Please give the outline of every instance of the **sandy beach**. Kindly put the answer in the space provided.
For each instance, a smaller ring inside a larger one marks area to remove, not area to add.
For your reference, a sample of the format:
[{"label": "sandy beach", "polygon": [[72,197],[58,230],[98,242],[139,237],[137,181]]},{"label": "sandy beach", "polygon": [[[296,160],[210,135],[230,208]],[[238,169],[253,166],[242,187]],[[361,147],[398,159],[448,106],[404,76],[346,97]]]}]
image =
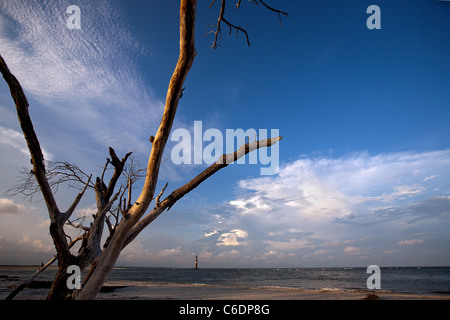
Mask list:
[{"label": "sandy beach", "polygon": [[[121,281],[110,281],[105,284],[104,289],[97,297],[98,300],[362,300],[370,294],[374,294],[381,300],[450,300],[450,295],[440,294],[433,294],[421,295],[409,293],[394,293],[385,291],[337,290],[330,289],[318,290],[310,290],[290,288],[268,287],[231,286],[219,285],[201,285],[170,283]],[[44,299],[48,289],[31,289],[27,288],[18,295],[14,300],[40,300]],[[7,296],[2,295],[1,300]]]},{"label": "sandy beach", "polygon": [[380,299],[387,300],[450,300],[450,295],[422,295],[403,293],[394,293],[381,291],[333,290],[309,290],[289,288],[269,287],[222,286],[214,285],[199,285],[167,283],[146,283],[138,282],[134,283],[117,281],[115,282],[109,282],[106,286],[120,286],[133,284],[134,285],[122,288],[118,288],[111,292],[98,294],[97,299],[149,299],[147,300],[162,299],[211,300],[359,300],[365,298],[369,294],[376,294]]}]

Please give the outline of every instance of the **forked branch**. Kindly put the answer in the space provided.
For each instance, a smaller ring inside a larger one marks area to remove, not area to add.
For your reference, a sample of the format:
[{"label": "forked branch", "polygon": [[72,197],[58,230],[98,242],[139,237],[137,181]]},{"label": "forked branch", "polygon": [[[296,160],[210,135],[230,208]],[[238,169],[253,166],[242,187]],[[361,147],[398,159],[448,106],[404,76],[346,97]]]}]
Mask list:
[{"label": "forked branch", "polygon": [[[222,22],[226,24],[229,29],[228,36],[232,35],[231,34],[232,30],[236,30],[236,37],[238,37],[240,31],[245,34],[246,40],[248,46],[250,46],[250,41],[249,36],[246,30],[240,26],[235,25],[225,18],[226,0],[221,0],[221,6],[219,14],[218,20],[215,31],[212,30],[206,34],[214,33],[214,39],[213,43],[211,47],[215,49],[217,48],[221,39],[222,30],[221,27]],[[288,17],[288,13],[278,9],[276,9],[268,5],[262,0],[250,0],[251,4],[258,5],[261,3],[265,8],[278,14],[280,22],[281,23],[281,15]],[[237,9],[239,9],[241,4],[241,0],[239,0],[236,4]],[[213,0],[210,5],[211,8],[214,4],[215,0]]]},{"label": "forked branch", "polygon": [[[236,31],[236,36],[238,36],[239,31],[243,32],[245,35],[248,46],[250,46],[249,36],[246,30],[241,27],[242,26],[237,26],[228,21],[224,16],[225,12],[225,0],[221,0],[221,7],[217,24],[217,30],[213,32],[215,36],[212,48],[217,48],[219,42],[221,37],[221,24],[222,22],[228,25],[229,29],[228,37],[229,36],[230,36],[233,29],[237,30]],[[213,2],[211,5],[215,2],[213,0]]]}]

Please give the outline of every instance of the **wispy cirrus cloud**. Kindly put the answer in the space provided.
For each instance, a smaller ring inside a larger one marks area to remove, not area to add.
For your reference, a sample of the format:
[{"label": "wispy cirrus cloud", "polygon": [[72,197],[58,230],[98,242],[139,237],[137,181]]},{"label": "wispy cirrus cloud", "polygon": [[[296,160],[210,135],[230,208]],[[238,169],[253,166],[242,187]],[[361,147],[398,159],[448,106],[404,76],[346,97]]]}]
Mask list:
[{"label": "wispy cirrus cloud", "polygon": [[403,240],[396,243],[399,245],[411,245],[420,244],[424,243],[424,240],[422,239],[412,239],[410,240]]},{"label": "wispy cirrus cloud", "polygon": [[[19,151],[24,155],[29,156],[29,151],[25,140],[23,134],[17,131],[12,129],[6,128],[0,126],[0,144],[8,145]],[[46,160],[52,160],[53,156],[48,152],[42,148],[43,155]]]},{"label": "wispy cirrus cloud", "polygon": [[148,50],[138,42],[127,28],[119,6],[116,2],[103,0],[89,1],[77,1],[81,11],[82,28],[78,30],[66,28],[66,19],[70,16],[65,12],[70,3],[62,0],[44,1],[35,0],[25,1],[4,0],[0,4],[0,29],[1,53],[29,96],[38,101],[55,117],[55,125],[78,130],[97,143],[128,149],[139,147],[147,136],[160,115],[162,105],[145,82],[136,58],[148,54]]},{"label": "wispy cirrus cloud", "polygon": [[[29,110],[46,160],[65,160],[75,163],[88,172],[95,172],[103,162],[109,146],[114,148],[119,156],[133,150],[138,157],[147,154],[149,147],[148,137],[155,129],[162,111],[162,103],[155,95],[146,82],[139,60],[150,55],[149,49],[145,47],[132,35],[119,1],[83,0],[75,2],[81,8],[81,30],[71,30],[66,27],[67,7],[75,3],[62,0],[43,1],[39,0],[20,1],[0,0],[0,52],[11,70],[20,82],[30,103]],[[48,216],[42,203],[36,205],[39,209],[24,206],[10,199],[0,199],[0,211],[2,219],[0,234],[12,244],[0,247],[0,260],[4,263],[31,263],[33,256],[42,259],[37,252],[50,253],[52,245],[48,233]],[[0,153],[4,170],[0,188],[2,193],[16,183],[16,176],[22,166],[29,166],[29,152],[15,113],[14,104],[3,80],[0,108]],[[59,194],[60,206],[73,200],[72,192]]]}]

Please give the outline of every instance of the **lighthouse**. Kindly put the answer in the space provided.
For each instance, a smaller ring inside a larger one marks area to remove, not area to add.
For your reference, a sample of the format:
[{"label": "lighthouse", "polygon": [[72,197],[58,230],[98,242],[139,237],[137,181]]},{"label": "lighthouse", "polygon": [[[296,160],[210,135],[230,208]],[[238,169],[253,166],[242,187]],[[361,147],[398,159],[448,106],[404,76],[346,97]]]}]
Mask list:
[{"label": "lighthouse", "polygon": [[195,262],[194,269],[198,269],[198,256],[195,257]]}]

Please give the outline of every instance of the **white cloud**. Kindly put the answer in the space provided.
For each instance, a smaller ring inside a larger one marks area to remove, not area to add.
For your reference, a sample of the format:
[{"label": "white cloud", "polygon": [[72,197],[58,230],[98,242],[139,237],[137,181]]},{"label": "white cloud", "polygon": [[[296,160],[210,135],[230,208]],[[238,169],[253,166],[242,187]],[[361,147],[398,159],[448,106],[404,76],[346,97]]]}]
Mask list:
[{"label": "white cloud", "polygon": [[[445,227],[450,221],[450,198],[445,192],[450,186],[443,178],[423,180],[433,175],[444,177],[450,166],[450,150],[432,152],[383,154],[371,156],[366,153],[354,154],[337,158],[302,158],[282,166],[277,175],[243,180],[238,183],[237,196],[221,208],[220,223],[215,219],[206,224],[201,239],[195,244],[203,246],[202,252],[209,253],[203,258],[204,263],[217,265],[222,257],[228,256],[227,265],[243,265],[243,256],[246,264],[270,266],[283,264],[287,266],[301,265],[305,266],[330,265],[360,265],[369,259],[392,261],[394,250],[398,249],[398,244],[412,234],[422,233],[446,237]],[[208,216],[215,210],[206,210]],[[232,247],[233,253],[227,250]]]},{"label": "white cloud", "polygon": [[214,230],[210,232],[205,232],[203,236],[204,238],[208,238],[218,233],[218,230]]},{"label": "white cloud", "polygon": [[[226,221],[226,225],[247,230],[249,235],[246,239],[247,249],[253,251],[255,256],[263,257],[265,252],[295,253],[302,258],[308,258],[308,264],[316,259],[334,256],[349,259],[364,259],[374,254],[375,250],[369,248],[383,245],[379,252],[394,250],[397,243],[406,244],[400,241],[402,236],[410,230],[432,233],[428,228],[438,228],[448,223],[450,216],[449,204],[450,198],[444,193],[449,187],[449,181],[428,177],[448,175],[450,164],[450,150],[428,152],[411,152],[384,154],[371,156],[366,153],[356,153],[338,158],[302,158],[284,165],[275,176],[241,180],[238,185],[240,189],[239,196],[229,202],[232,214]],[[419,223],[426,220],[426,224]]]},{"label": "white cloud", "polygon": [[268,240],[264,242],[268,244],[269,248],[272,248],[276,250],[282,250],[280,251],[291,250],[297,250],[305,248],[312,248],[315,246],[311,245],[310,241],[303,239],[290,239],[287,241],[278,241]]},{"label": "white cloud", "polygon": [[361,248],[352,246],[348,246],[344,249],[344,253],[351,255],[357,255],[362,253],[364,251]]},{"label": "white cloud", "polygon": [[36,227],[39,228],[49,228],[49,227],[51,223],[50,219],[45,219],[40,222],[41,223],[36,224]]},{"label": "white cloud", "polygon": [[66,27],[66,14],[67,2],[62,0],[46,2],[35,0],[23,1],[5,0],[0,3],[0,40],[2,44],[2,54],[11,70],[20,81],[27,95],[41,102],[52,114],[54,123],[87,134],[98,143],[126,149],[142,147],[149,134],[148,130],[155,126],[162,111],[162,103],[154,97],[152,91],[144,81],[134,57],[149,53],[134,38],[122,23],[121,10],[114,2],[104,0],[90,1],[80,1],[76,4],[81,8],[82,30],[71,30]]},{"label": "white cloud", "polygon": [[231,205],[239,209],[241,209],[241,213],[243,214],[259,212],[263,211],[267,211],[271,209],[270,205],[264,202],[264,201],[265,200],[258,196],[256,196],[246,199],[242,199],[234,200],[230,201],[230,205]]},{"label": "white cloud", "polygon": [[172,256],[176,256],[181,254],[182,252],[183,251],[179,248],[173,248],[171,249],[166,249],[159,252],[159,255],[166,257]]},{"label": "white cloud", "polygon": [[9,129],[2,127],[0,127],[0,143],[11,146],[26,155],[29,156],[29,151],[26,144],[24,136],[20,133],[14,130]]},{"label": "white cloud", "polygon": [[234,249],[233,250],[222,252],[217,255],[216,258],[219,259],[223,260],[232,259],[240,258],[242,255],[240,252]]},{"label": "white cloud", "polygon": [[373,196],[360,196],[353,198],[353,203],[361,203],[371,201],[381,201],[386,203],[389,202],[393,202],[397,200],[404,200],[418,194],[422,193],[426,191],[425,187],[414,186],[404,185],[398,186],[392,186],[392,192]]},{"label": "white cloud", "polygon": [[72,219],[76,218],[89,219],[94,215],[97,214],[97,205],[94,203],[85,207],[77,209],[75,212],[76,212],[76,216],[72,217]]},{"label": "white cloud", "polygon": [[424,187],[403,185],[399,186],[394,186],[395,191],[390,195],[395,198],[404,199],[411,196],[420,194],[426,190]]},{"label": "white cloud", "polygon": [[23,205],[15,203],[13,200],[5,198],[0,198],[0,214],[20,214],[29,212],[31,208],[29,208]]},{"label": "white cloud", "polygon": [[[270,212],[282,210],[307,219],[330,219],[346,217],[354,213],[356,208],[373,206],[373,202],[387,202],[396,203],[400,201],[427,194],[428,189],[421,185],[425,176],[430,178],[429,171],[446,172],[450,164],[450,150],[420,153],[399,153],[370,156],[364,153],[336,159],[319,158],[315,159],[300,159],[288,164],[281,168],[278,176],[253,179],[240,181],[239,187],[247,192],[247,196],[230,202],[240,213],[261,213],[267,216],[267,212],[261,212],[261,208],[267,208]],[[303,228],[299,225],[294,224],[289,227],[296,227]]]},{"label": "white cloud", "polygon": [[326,254],[330,252],[330,250],[321,249],[316,251],[313,253],[313,256],[322,255]]},{"label": "white cloud", "polygon": [[128,245],[122,252],[120,258],[122,261],[133,262],[138,262],[147,259],[150,254],[149,249],[145,248],[141,241],[134,241]]},{"label": "white cloud", "polygon": [[240,242],[239,239],[245,239],[248,237],[248,233],[246,231],[238,229],[234,229],[227,233],[224,233],[220,235],[217,245],[220,246],[237,246],[242,245],[246,242]]},{"label": "white cloud", "polygon": [[345,245],[350,244],[354,242],[353,240],[345,240],[339,241],[341,240],[334,240],[330,242],[323,244],[326,246],[333,247]]},{"label": "white cloud", "polygon": [[[27,146],[25,139],[22,133],[12,129],[10,129],[0,126],[0,144],[7,145],[14,148],[22,153],[28,157],[30,157],[30,153]],[[52,155],[48,152],[45,149],[41,148],[44,156],[44,159],[48,160],[52,160]]]},{"label": "white cloud", "polygon": [[376,217],[393,221],[396,219],[400,220],[404,223],[411,224],[426,220],[435,222],[440,220],[443,222],[450,217],[450,196],[436,196],[434,197],[430,197],[420,201],[394,206],[383,208],[374,208],[373,212]]},{"label": "white cloud", "polygon": [[45,243],[40,239],[33,239],[26,235],[23,235],[22,239],[18,241],[21,246],[21,250],[28,251],[32,251],[36,253],[44,253],[48,254],[51,253],[55,253],[55,249],[52,243],[50,242]]},{"label": "white cloud", "polygon": [[317,250],[312,253],[308,254],[302,256],[302,258],[308,258],[322,256],[327,254],[330,253],[330,250],[322,249],[318,250]]},{"label": "white cloud", "polygon": [[434,179],[438,177],[438,175],[432,175],[423,179],[424,182]]},{"label": "white cloud", "polygon": [[424,240],[422,239],[413,239],[409,240],[405,240],[397,242],[398,245],[412,245],[424,243]]}]

